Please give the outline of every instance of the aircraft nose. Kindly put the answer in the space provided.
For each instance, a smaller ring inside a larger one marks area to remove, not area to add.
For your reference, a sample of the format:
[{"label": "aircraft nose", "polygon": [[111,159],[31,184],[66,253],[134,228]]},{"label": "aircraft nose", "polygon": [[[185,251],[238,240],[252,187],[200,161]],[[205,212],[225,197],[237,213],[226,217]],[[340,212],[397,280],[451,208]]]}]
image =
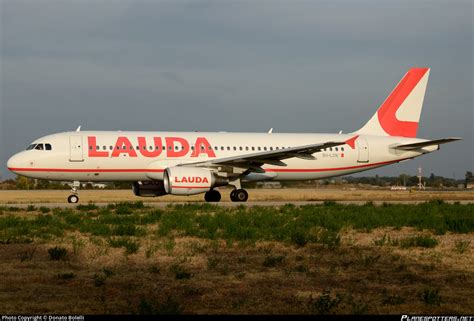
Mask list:
[{"label": "aircraft nose", "polygon": [[9,159],[7,162],[7,166],[8,170],[13,171],[11,172],[16,173],[17,169],[20,167],[19,164],[19,158],[18,154],[16,154],[9,158]]}]

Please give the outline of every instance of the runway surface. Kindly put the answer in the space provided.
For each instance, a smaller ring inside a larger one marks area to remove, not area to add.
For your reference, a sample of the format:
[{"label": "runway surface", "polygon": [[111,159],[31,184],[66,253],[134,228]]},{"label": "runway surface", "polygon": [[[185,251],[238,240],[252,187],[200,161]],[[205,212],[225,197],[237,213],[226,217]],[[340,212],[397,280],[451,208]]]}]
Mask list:
[{"label": "runway surface", "polygon": [[[226,201],[217,203],[193,202],[144,202],[145,206],[160,208],[165,208],[169,206],[174,206],[180,204],[209,204],[224,207],[234,207],[241,206],[252,207],[256,206],[269,207],[280,207],[286,204],[292,204],[296,206],[313,205],[321,205],[325,203],[322,201],[263,201],[239,202],[229,202]],[[27,204],[0,204],[0,207],[9,207],[26,208],[31,205],[36,207],[63,208],[75,208],[79,205],[87,205],[87,203],[72,204],[66,203],[37,203]],[[384,203],[391,204],[418,204],[427,202],[425,201],[417,201],[402,200],[400,201],[372,201],[374,205],[379,206]],[[335,201],[339,204],[345,204],[364,205],[369,201]],[[469,204],[474,203],[474,200],[446,200],[445,203],[453,203],[458,202],[461,204]],[[94,204],[100,207],[104,207],[111,203],[100,202]]]}]

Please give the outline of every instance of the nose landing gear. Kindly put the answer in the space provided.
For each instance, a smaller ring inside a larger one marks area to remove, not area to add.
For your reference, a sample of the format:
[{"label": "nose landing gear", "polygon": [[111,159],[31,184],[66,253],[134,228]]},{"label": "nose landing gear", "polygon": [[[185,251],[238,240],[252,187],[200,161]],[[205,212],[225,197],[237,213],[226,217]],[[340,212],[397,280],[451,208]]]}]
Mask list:
[{"label": "nose landing gear", "polygon": [[71,192],[73,194],[68,197],[68,203],[78,203],[79,199],[78,193],[78,189],[80,186],[80,182],[78,181],[74,181],[71,187]]}]

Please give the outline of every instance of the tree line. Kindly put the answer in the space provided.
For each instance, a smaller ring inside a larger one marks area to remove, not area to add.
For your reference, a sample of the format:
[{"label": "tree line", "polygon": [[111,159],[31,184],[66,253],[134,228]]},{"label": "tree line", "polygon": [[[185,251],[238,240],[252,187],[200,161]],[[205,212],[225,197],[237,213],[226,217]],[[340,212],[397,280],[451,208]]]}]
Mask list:
[{"label": "tree line", "polygon": [[[310,186],[333,185],[342,185],[346,184],[359,185],[366,185],[383,187],[387,187],[395,185],[411,187],[418,185],[419,177],[405,174],[393,177],[391,176],[366,176],[360,177],[346,176],[338,178],[333,178],[329,179],[294,182],[281,182],[282,187]],[[70,187],[67,182],[61,182],[27,178],[23,176],[16,176],[16,178],[7,180],[0,182],[0,189],[16,189],[20,190],[47,189],[69,189]],[[427,177],[423,177],[422,180],[426,187],[436,188],[449,187],[457,187],[462,184],[466,188],[469,183],[474,183],[474,177],[472,171],[466,171],[464,179],[454,179],[436,175],[432,173]],[[131,189],[131,182],[110,182],[105,185],[104,189]],[[81,189],[92,189],[96,188],[92,183],[88,182],[81,186]],[[248,188],[258,187],[256,183],[243,184]]]}]

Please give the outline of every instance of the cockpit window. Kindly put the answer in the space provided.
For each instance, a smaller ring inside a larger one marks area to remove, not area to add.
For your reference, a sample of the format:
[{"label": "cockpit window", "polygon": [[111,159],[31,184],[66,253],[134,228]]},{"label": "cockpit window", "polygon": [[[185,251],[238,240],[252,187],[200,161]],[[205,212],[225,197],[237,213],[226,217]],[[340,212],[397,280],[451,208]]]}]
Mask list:
[{"label": "cockpit window", "polygon": [[52,150],[52,148],[51,144],[45,144],[45,149],[48,150]]},{"label": "cockpit window", "polygon": [[35,148],[37,150],[44,150],[44,148],[43,144],[37,144]]},{"label": "cockpit window", "polygon": [[25,149],[27,150],[31,150],[35,148],[36,144],[32,144],[30,145]]}]

